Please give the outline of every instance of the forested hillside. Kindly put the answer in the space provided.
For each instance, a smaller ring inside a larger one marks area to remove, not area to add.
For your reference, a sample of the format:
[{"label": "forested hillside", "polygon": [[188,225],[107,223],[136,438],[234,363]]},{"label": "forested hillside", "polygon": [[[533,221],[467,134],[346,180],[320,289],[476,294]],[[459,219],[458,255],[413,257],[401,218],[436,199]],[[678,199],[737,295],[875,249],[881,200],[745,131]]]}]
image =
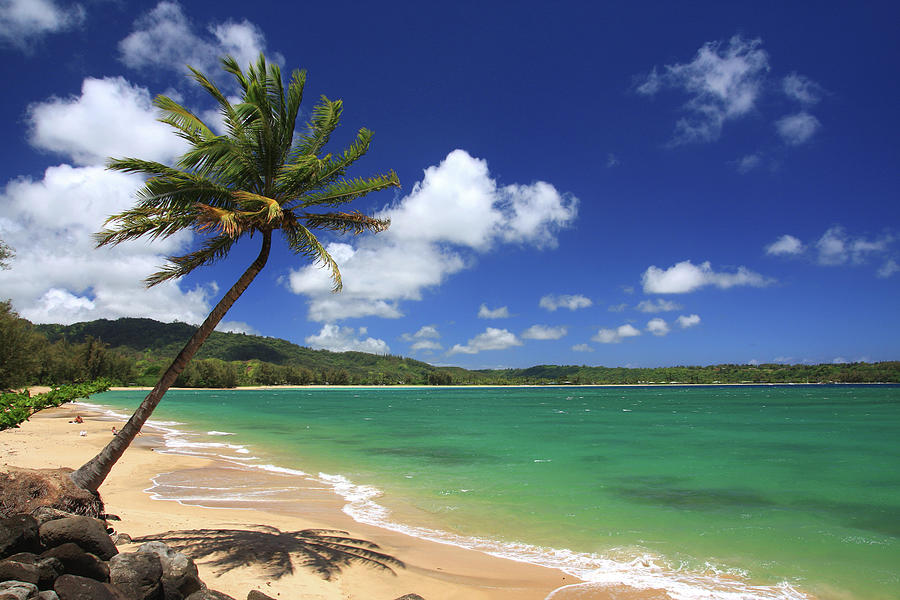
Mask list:
[{"label": "forested hillside", "polygon": [[[248,385],[356,384],[361,385],[433,384],[451,385],[484,384],[510,385],[523,384],[671,384],[764,383],[853,383],[876,382],[900,383],[900,362],[794,365],[783,364],[686,366],[655,368],[614,368],[598,366],[539,365],[522,369],[468,370],[457,367],[436,367],[425,362],[398,356],[308,349],[282,339],[244,334],[214,332],[175,384],[186,387],[229,387]],[[105,376],[119,385],[153,385],[159,375],[194,332],[194,327],[183,323],[161,323],[150,319],[132,318],[93,321],[68,325],[34,325],[12,313],[8,303],[0,303],[0,328],[8,344],[0,354],[9,354],[0,365],[0,377],[6,372],[16,384],[50,384],[85,381]]]}]

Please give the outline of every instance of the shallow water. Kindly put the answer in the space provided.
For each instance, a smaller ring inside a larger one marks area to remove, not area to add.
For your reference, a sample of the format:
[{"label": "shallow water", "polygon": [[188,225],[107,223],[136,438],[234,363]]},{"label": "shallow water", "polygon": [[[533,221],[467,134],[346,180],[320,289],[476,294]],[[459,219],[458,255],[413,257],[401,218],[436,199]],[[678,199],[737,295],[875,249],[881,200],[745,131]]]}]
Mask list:
[{"label": "shallow water", "polygon": [[[269,465],[311,473],[349,499],[347,509],[355,518],[564,569],[588,581],[662,587],[675,598],[800,598],[803,591],[824,599],[885,599],[900,595],[900,386],[764,386],[760,387],[479,388],[187,391],[170,391],[153,418],[184,423],[170,428],[168,444],[180,452],[212,453],[245,465]],[[91,400],[129,412],[144,396],[139,392],[108,392]],[[265,499],[266,491],[253,488],[254,499]]]}]

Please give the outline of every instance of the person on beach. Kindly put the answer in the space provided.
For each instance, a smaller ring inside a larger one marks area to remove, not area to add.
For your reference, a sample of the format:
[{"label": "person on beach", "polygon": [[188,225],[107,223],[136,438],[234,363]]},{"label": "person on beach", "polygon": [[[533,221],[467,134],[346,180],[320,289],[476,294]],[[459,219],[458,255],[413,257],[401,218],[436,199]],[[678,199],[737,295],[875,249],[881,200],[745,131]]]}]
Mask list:
[{"label": "person on beach", "polygon": [[71,423],[83,424],[83,419],[80,415],[76,415],[75,419],[71,421],[68,422]]},{"label": "person on beach", "polygon": [[114,425],[111,429],[112,435],[114,436],[118,435],[118,432],[115,426]]}]

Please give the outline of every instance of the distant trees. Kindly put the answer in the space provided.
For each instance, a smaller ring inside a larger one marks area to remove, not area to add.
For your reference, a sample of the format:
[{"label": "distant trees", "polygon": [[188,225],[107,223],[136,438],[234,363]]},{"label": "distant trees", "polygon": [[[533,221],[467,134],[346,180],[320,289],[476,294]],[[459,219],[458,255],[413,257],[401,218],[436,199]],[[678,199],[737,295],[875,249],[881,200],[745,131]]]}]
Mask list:
[{"label": "distant trees", "polygon": [[40,362],[41,350],[47,343],[45,338],[34,330],[30,322],[20,318],[13,309],[9,300],[0,302],[0,391],[17,388],[33,381],[37,378],[41,366]]}]

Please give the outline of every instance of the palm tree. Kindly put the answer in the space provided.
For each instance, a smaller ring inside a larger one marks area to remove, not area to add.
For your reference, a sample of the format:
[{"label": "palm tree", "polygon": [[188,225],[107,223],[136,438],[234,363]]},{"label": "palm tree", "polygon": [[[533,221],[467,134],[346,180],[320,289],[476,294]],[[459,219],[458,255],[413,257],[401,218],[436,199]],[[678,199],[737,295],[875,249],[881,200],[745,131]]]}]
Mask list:
[{"label": "palm tree", "polygon": [[161,121],[169,125],[191,146],[174,167],[135,158],[110,159],[109,169],[148,176],[132,208],[109,218],[96,237],[98,248],[146,236],[152,240],[188,229],[206,237],[200,248],[183,256],[169,257],[167,265],[144,280],[148,287],[182,276],[223,259],[238,240],[258,235],[262,246],[258,256],[214,308],[116,437],[95,457],[70,475],[75,484],[95,493],[182,370],[230,308],[268,262],[273,232],[279,229],[290,250],[330,270],[336,293],[342,288],[339,267],[313,233],[314,229],[356,234],[383,231],[390,223],[358,212],[309,212],[324,207],[334,208],[375,191],[400,186],[395,172],[368,178],[345,179],[345,170],[367,152],[373,132],[361,128],[354,142],[340,155],[320,155],[340,120],[343,102],[324,97],[312,111],[307,132],[295,137],[295,126],[307,74],[295,69],[285,90],[279,68],[260,56],[255,65],[250,64],[245,74],[232,56],[221,59],[224,70],[233,75],[243,95],[235,105],[205,75],[190,67],[193,79],[216,100],[227,134],[218,136],[196,115],[169,97],[159,96],[153,101],[162,112]]}]

